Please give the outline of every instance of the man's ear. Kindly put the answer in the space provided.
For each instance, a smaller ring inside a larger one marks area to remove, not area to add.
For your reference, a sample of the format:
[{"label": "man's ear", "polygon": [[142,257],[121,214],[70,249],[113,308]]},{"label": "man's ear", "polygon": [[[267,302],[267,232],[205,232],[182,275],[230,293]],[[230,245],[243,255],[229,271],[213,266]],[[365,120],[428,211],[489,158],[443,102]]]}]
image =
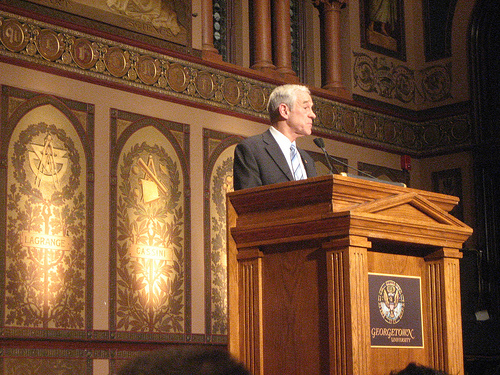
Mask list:
[{"label": "man's ear", "polygon": [[289,114],[289,107],[285,103],[281,103],[278,107],[278,112],[283,119],[287,119]]}]

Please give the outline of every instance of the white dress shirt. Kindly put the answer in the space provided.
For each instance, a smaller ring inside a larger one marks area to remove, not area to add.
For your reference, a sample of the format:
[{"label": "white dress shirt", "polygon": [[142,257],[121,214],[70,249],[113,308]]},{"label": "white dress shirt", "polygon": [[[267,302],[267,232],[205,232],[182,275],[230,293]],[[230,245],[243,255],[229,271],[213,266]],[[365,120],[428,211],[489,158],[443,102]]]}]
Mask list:
[{"label": "white dress shirt", "polygon": [[[293,168],[291,163],[290,148],[292,143],[295,144],[295,141],[291,142],[287,137],[273,126],[270,126],[270,131],[280,148],[286,159],[293,176]],[[307,179],[307,174],[301,157],[299,157],[300,164],[302,171],[302,175]],[[300,152],[299,155],[300,156]]]}]

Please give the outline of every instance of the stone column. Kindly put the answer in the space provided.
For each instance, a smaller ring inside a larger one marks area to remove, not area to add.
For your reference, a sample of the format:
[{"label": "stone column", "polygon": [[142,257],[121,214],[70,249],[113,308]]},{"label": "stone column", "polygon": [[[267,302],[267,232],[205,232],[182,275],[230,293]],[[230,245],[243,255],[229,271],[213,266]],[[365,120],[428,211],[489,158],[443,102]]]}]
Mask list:
[{"label": "stone column", "polygon": [[277,72],[281,74],[294,76],[295,74],[292,68],[291,47],[291,33],[290,4],[290,0],[273,0],[273,9],[274,31],[273,35],[274,55],[274,61],[276,66]]},{"label": "stone column", "polygon": [[253,6],[251,17],[252,21],[252,28],[251,32],[252,38],[252,69],[268,72],[274,71],[275,67],[272,62],[272,40],[271,35],[272,31],[271,24],[271,7],[270,0],[255,0],[252,2]]},{"label": "stone column", "polygon": [[214,47],[213,40],[213,0],[202,0],[201,6],[202,20],[202,54],[203,58],[214,60],[218,60],[222,61],[222,56],[219,55],[218,50]]},{"label": "stone column", "polygon": [[329,90],[343,92],[347,92],[342,82],[341,46],[340,39],[341,30],[340,19],[340,12],[347,2],[346,0],[313,0],[315,6],[320,10],[323,43],[322,47],[323,69],[323,88]]}]

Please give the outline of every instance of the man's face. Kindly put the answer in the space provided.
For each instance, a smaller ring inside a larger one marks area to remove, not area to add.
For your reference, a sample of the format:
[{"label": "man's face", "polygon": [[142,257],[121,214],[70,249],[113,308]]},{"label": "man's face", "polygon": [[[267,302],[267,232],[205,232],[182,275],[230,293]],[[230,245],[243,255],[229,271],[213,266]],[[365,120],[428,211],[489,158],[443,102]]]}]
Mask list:
[{"label": "man's face", "polygon": [[311,96],[307,92],[297,91],[297,100],[295,104],[292,109],[289,109],[288,116],[286,122],[291,132],[296,138],[302,136],[311,135],[312,131],[313,121],[316,117],[315,113],[313,111],[313,104]]}]

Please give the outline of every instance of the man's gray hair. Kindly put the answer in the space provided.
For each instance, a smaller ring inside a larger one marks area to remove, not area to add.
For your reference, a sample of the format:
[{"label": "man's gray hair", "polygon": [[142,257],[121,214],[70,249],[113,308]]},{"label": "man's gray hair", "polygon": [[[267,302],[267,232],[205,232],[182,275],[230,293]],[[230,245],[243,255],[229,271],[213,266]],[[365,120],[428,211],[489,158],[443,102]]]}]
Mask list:
[{"label": "man's gray hair", "polygon": [[276,87],[271,93],[269,99],[267,107],[268,112],[271,123],[274,123],[280,119],[279,111],[278,111],[280,104],[286,104],[292,111],[297,99],[297,91],[302,91],[310,95],[310,90],[306,86],[294,84],[286,84],[281,86]]}]

